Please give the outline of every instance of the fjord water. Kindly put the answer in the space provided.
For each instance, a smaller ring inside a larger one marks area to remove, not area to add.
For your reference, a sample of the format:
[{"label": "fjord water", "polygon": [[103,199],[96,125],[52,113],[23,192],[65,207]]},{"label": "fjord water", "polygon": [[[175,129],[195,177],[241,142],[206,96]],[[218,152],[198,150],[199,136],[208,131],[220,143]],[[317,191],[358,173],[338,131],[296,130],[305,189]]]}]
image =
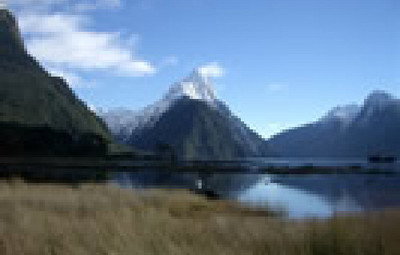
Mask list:
[{"label": "fjord water", "polygon": [[269,174],[249,173],[235,173],[231,172],[205,173],[200,170],[196,172],[174,172],[157,169],[145,169],[133,172],[121,172],[114,175],[112,182],[127,188],[141,189],[148,188],[172,188],[195,189],[200,180],[204,189],[211,190],[223,198],[238,201],[246,206],[262,209],[271,209],[282,212],[290,218],[302,218],[315,217],[322,218],[329,217],[337,213],[379,210],[387,208],[400,207],[400,172],[393,171],[389,173],[385,170],[397,168],[397,164],[369,164],[366,160],[345,159],[339,160],[329,159],[304,159],[299,160],[282,158],[280,159],[266,159],[253,161],[251,165],[253,170],[255,165],[262,167],[266,165],[283,166],[300,166],[304,164],[316,166],[336,166],[341,167],[358,165],[364,168],[379,170],[372,173],[361,173],[319,174]]},{"label": "fjord water", "polygon": [[[148,161],[143,162],[131,161],[122,161],[114,162],[114,167],[103,165],[94,166],[97,162],[87,162],[85,167],[71,167],[71,162],[54,162],[50,160],[36,164],[25,164],[13,166],[9,164],[1,167],[1,178],[20,177],[32,182],[60,182],[64,183],[95,182],[107,183],[131,189],[135,192],[142,189],[177,189],[196,190],[200,183],[203,190],[210,190],[221,198],[236,201],[246,206],[261,209],[271,209],[283,212],[290,218],[329,217],[339,212],[354,212],[374,210],[382,210],[386,208],[400,207],[400,169],[399,164],[370,164],[367,160],[355,159],[301,159],[269,158],[217,163],[213,162],[202,162],[191,168],[160,167],[160,162]],[[269,168],[284,169],[284,173],[276,174],[269,174],[264,170]],[[290,171],[302,168],[300,173],[295,174]],[[325,170],[338,168],[342,170],[337,172]],[[312,174],[315,169],[318,174]],[[239,172],[237,166],[241,167]]]},{"label": "fjord water", "polygon": [[285,176],[274,175],[266,176],[255,184],[250,188],[240,193],[237,199],[243,203],[252,206],[260,207],[265,206],[275,209],[281,209],[285,211],[289,217],[293,218],[316,217],[328,217],[338,213],[377,210],[400,206],[400,175],[396,174],[391,175],[379,174],[317,174],[315,175],[300,175],[296,176],[284,175]]}]

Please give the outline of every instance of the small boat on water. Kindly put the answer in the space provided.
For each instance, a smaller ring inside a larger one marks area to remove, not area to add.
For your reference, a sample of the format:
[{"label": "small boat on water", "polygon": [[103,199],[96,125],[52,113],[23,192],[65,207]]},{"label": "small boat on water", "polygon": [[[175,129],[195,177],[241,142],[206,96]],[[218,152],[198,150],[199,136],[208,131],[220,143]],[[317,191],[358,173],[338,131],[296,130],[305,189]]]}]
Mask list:
[{"label": "small boat on water", "polygon": [[397,158],[393,156],[374,155],[368,157],[368,161],[371,163],[393,163],[397,161]]}]

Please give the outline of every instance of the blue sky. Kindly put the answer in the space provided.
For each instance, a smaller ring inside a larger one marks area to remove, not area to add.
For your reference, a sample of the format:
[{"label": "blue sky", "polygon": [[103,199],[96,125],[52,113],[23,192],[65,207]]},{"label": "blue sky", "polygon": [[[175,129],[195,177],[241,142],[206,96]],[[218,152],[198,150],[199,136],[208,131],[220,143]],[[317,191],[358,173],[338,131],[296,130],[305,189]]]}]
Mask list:
[{"label": "blue sky", "polygon": [[64,76],[81,98],[96,107],[125,107],[138,109],[160,98],[172,83],[189,74],[193,68],[213,63],[223,71],[214,81],[219,97],[228,103],[234,113],[265,138],[282,129],[299,125],[315,120],[337,104],[360,103],[373,89],[384,89],[400,97],[400,4],[398,0],[229,0],[12,0],[7,4],[17,15],[29,49],[52,73]]}]

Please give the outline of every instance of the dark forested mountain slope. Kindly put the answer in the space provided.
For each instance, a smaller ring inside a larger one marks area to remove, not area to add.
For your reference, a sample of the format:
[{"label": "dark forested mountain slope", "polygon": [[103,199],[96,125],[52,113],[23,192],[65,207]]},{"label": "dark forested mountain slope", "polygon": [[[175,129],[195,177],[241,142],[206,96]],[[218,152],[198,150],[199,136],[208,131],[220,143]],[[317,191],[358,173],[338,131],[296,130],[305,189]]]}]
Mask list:
[{"label": "dark forested mountain slope", "polygon": [[149,150],[153,150],[165,145],[169,145],[178,158],[195,159],[230,159],[238,157],[260,156],[268,153],[267,147],[263,140],[254,133],[252,139],[258,139],[257,145],[249,145],[246,141],[242,141],[243,137],[233,125],[231,117],[212,107],[206,103],[200,100],[195,100],[188,98],[183,98],[176,101],[159,119],[154,125],[144,128],[139,131],[133,133],[128,142],[138,148]]},{"label": "dark forested mountain slope", "polygon": [[232,114],[226,105],[216,98],[216,94],[209,79],[196,69],[191,75],[179,82],[173,84],[166,95],[160,100],[139,111],[117,110],[100,113],[120,142],[140,149],[151,150],[157,150],[161,147],[168,147],[172,148],[177,157],[187,159],[230,159],[242,157],[264,156],[271,155],[265,141],[242,122],[239,118]]},{"label": "dark forested mountain slope", "polygon": [[[87,154],[103,152],[110,138],[105,124],[80,100],[76,96],[62,78],[53,77],[42,68],[35,59],[26,52],[14,17],[8,10],[0,10],[0,146],[0,154],[79,154],[83,151],[78,148],[86,147]],[[38,149],[46,147],[48,149]]]}]

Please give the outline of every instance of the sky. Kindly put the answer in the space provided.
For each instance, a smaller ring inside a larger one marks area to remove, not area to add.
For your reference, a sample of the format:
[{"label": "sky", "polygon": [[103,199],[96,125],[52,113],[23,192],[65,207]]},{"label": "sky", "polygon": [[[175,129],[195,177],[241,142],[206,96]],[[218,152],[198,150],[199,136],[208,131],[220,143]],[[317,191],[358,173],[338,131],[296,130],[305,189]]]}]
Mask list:
[{"label": "sky", "polygon": [[91,106],[105,108],[121,107],[139,109],[162,97],[171,84],[187,76],[196,67],[207,67],[214,82],[218,97],[229,104],[232,111],[253,129],[266,138],[282,130],[317,120],[334,106],[352,103],[360,104],[371,91],[382,88],[400,98],[400,1],[396,0],[176,0],[10,0],[0,0],[0,8],[6,4],[16,15],[29,52],[33,55],[54,75],[63,76],[78,95]]}]

